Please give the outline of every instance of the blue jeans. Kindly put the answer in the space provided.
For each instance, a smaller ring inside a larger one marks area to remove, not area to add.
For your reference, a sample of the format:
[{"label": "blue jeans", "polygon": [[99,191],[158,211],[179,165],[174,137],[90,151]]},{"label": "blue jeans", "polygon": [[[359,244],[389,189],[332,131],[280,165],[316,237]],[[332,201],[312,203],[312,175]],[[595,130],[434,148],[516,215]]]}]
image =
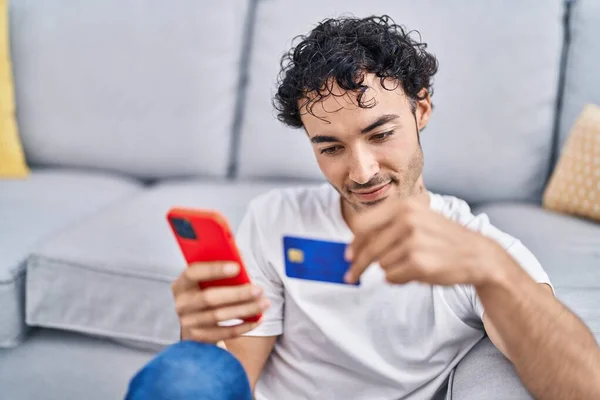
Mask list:
[{"label": "blue jeans", "polygon": [[155,357],[134,376],[130,382],[126,400],[231,400],[252,400],[252,394],[247,376],[240,362],[229,352],[217,346],[190,341],[182,341],[168,347]]}]

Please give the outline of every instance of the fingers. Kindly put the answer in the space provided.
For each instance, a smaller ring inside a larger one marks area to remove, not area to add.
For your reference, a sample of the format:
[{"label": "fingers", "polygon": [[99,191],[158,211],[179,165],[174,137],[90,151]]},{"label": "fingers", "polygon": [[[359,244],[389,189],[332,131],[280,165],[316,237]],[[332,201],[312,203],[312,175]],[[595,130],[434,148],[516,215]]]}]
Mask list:
[{"label": "fingers", "polygon": [[376,232],[393,222],[395,218],[389,218],[392,217],[399,217],[404,214],[413,212],[418,210],[423,207],[417,199],[408,197],[399,204],[379,206],[362,213],[357,216],[356,223],[357,231],[354,233],[358,236],[364,235],[368,236],[370,232]]},{"label": "fingers", "polygon": [[414,231],[415,227],[419,226],[423,219],[421,212],[424,208],[416,199],[406,199],[398,206],[391,209],[385,207],[376,209],[380,213],[373,217],[378,217],[379,221],[375,224],[368,220],[370,214],[362,215],[360,223],[356,222],[358,227],[355,232],[355,237],[353,241],[346,250],[345,256],[348,261],[352,261],[363,248],[374,238],[378,238],[383,231],[390,227],[396,229],[396,237],[399,241]]},{"label": "fingers", "polygon": [[355,283],[369,265],[376,261],[381,261],[379,257],[384,257],[389,252],[394,250],[394,248],[402,247],[403,242],[408,241],[415,233],[417,224],[415,223],[414,218],[409,218],[404,214],[397,217],[389,219],[390,223],[374,232],[362,233],[358,233],[354,240],[349,246],[346,255],[351,257],[352,264],[345,278],[348,283]]},{"label": "fingers", "polygon": [[413,241],[409,239],[387,252],[380,258],[379,263],[381,267],[385,272],[386,280],[391,283],[404,284],[416,279],[420,276],[419,265],[414,262],[414,250]]},{"label": "fingers", "polygon": [[398,244],[402,235],[397,234],[392,224],[376,235],[372,235],[366,240],[362,240],[358,245],[353,242],[350,247],[354,253],[354,257],[351,265],[345,277],[346,282],[351,283],[356,282],[369,265],[375,261],[381,256]]},{"label": "fingers", "polygon": [[216,343],[222,340],[225,340],[237,337],[252,330],[258,326],[259,322],[254,322],[252,323],[243,323],[238,325],[225,327],[214,327],[198,329],[190,329],[188,337],[189,339],[201,342]]},{"label": "fingers", "polygon": [[191,290],[179,294],[176,299],[175,305],[177,313],[181,316],[182,315],[210,308],[216,308],[233,304],[247,302],[255,300],[261,296],[263,292],[259,287],[250,285],[242,285],[240,286],[230,286],[209,288],[203,291],[197,290]]},{"label": "fingers", "polygon": [[415,240],[413,239],[407,239],[402,242],[391,248],[384,254],[379,258],[379,264],[383,270],[387,270],[401,266],[408,262],[409,262],[411,251],[416,248],[414,244]]},{"label": "fingers", "polygon": [[412,281],[419,280],[421,274],[418,268],[416,268],[407,263],[403,264],[400,264],[386,271],[386,280],[389,282],[399,284],[404,284]]},{"label": "fingers", "polygon": [[203,282],[236,276],[239,272],[240,268],[238,264],[231,262],[217,262],[213,263],[208,263],[192,264],[187,268],[183,272],[175,281],[172,285],[172,290],[175,295],[186,291],[197,286],[199,282]]},{"label": "fingers", "polygon": [[379,224],[359,225],[359,228],[355,231],[355,236],[352,242],[347,248],[344,256],[347,261],[353,261],[356,256],[366,244],[373,236],[375,230],[378,232],[385,229],[391,225],[393,221],[388,218],[387,220],[383,221]]},{"label": "fingers", "polygon": [[260,300],[237,305],[212,309],[208,309],[201,312],[187,314],[180,319],[182,327],[191,331],[195,328],[206,327],[214,327],[220,322],[235,319],[242,319],[260,314],[268,308],[270,304],[267,298],[261,298]]},{"label": "fingers", "polygon": [[212,287],[201,290],[198,283],[233,277],[239,274],[240,266],[235,263],[223,262],[214,262],[191,265],[182,272],[172,285],[172,290],[175,300],[175,305],[182,329],[182,338],[213,343],[239,336],[255,328],[260,322],[245,322],[239,325],[231,326],[219,326],[219,322],[237,319],[244,319],[260,314],[270,306],[269,301],[263,297],[263,290],[256,286],[250,285],[220,286]]},{"label": "fingers", "polygon": [[[420,249],[414,244],[415,240],[411,240],[404,243],[392,251],[388,253],[380,260],[380,264],[385,273],[387,282],[402,284],[414,281],[433,283],[432,279],[437,280],[440,272],[444,273],[437,267],[436,256],[429,252]],[[454,275],[456,271],[447,271],[444,276],[450,277]]]}]

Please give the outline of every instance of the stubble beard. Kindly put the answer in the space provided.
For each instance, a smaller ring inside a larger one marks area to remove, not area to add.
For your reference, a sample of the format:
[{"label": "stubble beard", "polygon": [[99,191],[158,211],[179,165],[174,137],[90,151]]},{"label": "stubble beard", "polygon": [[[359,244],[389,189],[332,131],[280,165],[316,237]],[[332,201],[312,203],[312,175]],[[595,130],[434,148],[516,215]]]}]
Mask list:
[{"label": "stubble beard", "polygon": [[393,187],[390,196],[368,203],[360,203],[351,200],[352,195],[350,191],[346,189],[341,190],[331,183],[332,187],[340,194],[342,201],[350,206],[354,212],[359,213],[377,205],[387,200],[398,199],[403,199],[410,196],[425,193],[425,186],[419,182],[423,172],[424,160],[423,153],[420,142],[415,152],[412,156],[407,168],[399,174],[395,174],[384,178],[378,178],[373,182],[366,185],[374,187],[389,180]]}]

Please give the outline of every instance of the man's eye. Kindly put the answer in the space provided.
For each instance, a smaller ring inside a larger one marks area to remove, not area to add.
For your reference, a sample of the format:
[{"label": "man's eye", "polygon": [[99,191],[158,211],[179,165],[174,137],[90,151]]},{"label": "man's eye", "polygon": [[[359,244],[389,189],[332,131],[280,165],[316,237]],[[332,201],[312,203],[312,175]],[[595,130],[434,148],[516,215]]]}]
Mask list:
[{"label": "man's eye", "polygon": [[385,132],[371,136],[372,141],[381,142],[393,135],[394,131],[393,130],[391,131]]},{"label": "man's eye", "polygon": [[333,155],[340,151],[341,150],[341,146],[330,146],[332,147],[325,148],[320,150],[320,153],[323,154],[329,155]]}]

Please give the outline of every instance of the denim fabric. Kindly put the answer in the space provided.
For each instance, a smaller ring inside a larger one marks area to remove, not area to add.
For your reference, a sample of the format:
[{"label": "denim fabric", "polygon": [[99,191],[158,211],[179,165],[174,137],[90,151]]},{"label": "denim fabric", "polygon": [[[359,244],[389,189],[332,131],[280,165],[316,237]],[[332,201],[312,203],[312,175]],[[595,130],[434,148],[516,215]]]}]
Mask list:
[{"label": "denim fabric", "polygon": [[126,400],[243,400],[253,400],[248,379],[240,362],[231,354],[225,350],[214,345],[187,341],[183,341],[170,346],[155,357],[134,376],[130,382]]}]

